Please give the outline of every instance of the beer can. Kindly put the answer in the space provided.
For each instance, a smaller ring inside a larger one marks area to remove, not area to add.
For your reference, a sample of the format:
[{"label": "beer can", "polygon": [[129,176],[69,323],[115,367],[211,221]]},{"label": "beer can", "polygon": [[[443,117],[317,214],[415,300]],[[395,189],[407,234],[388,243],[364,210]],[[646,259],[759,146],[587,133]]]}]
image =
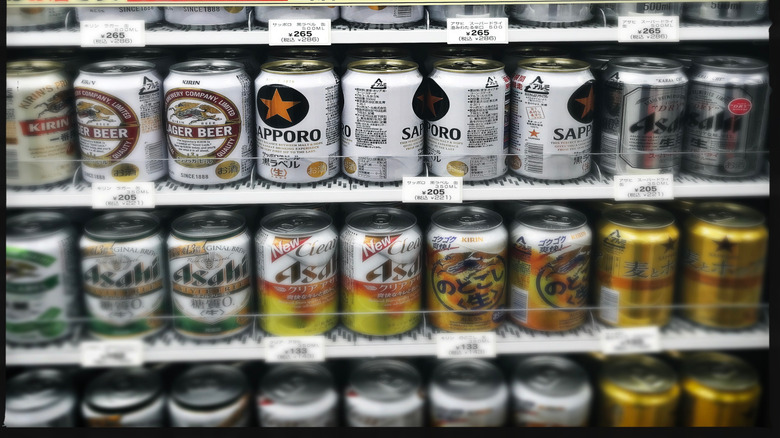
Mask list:
[{"label": "beer can", "polygon": [[348,385],[345,390],[346,425],[353,427],[424,427],[424,406],[425,400],[422,389],[422,379],[419,373],[412,365],[398,360],[384,359],[364,361],[350,373]]},{"label": "beer can", "polygon": [[246,178],[251,174],[253,158],[252,85],[251,80],[238,62],[218,60],[185,61],[174,65],[164,83],[166,124],[169,154],[169,178],[182,183],[210,185],[232,183]]},{"label": "beer can", "polygon": [[426,6],[430,20],[436,23],[445,24],[448,18],[496,18],[507,17],[505,10],[505,5],[500,4],[496,5],[458,5],[454,6],[434,5],[430,5]]},{"label": "beer can", "polygon": [[337,427],[338,415],[338,396],[331,373],[323,365],[314,363],[289,363],[282,365],[278,365],[271,369],[263,378],[258,389],[257,404],[259,421],[262,427]]},{"label": "beer can", "polygon": [[244,7],[231,6],[227,7],[210,6],[206,7],[164,7],[165,11],[165,20],[176,27],[215,30],[240,27],[248,24],[248,8]]},{"label": "beer can", "polygon": [[679,17],[682,9],[682,3],[674,2],[640,2],[636,3],[617,3],[610,5],[614,10],[618,17],[626,16],[675,16]]},{"label": "beer can", "polygon": [[247,231],[245,218],[236,213],[224,211],[204,211],[184,215],[174,220],[167,243],[173,302],[174,328],[179,334],[189,338],[202,339],[222,339],[241,333],[250,326],[252,305],[251,240]]},{"label": "beer can", "polygon": [[586,62],[563,58],[533,58],[519,61],[512,83],[511,139],[509,164],[513,172],[522,176],[545,180],[563,180],[579,178],[590,173],[595,104],[594,79]]},{"label": "beer can", "polygon": [[466,58],[489,59],[493,59],[492,52],[487,48],[482,46],[454,45],[440,45],[429,48],[427,56],[424,62],[424,68],[426,73],[431,73],[434,69],[434,64],[439,61],[458,58]]},{"label": "beer can", "polygon": [[352,23],[384,27],[387,25],[408,25],[413,24],[424,19],[425,6],[341,6],[341,17],[346,21]]},{"label": "beer can", "polygon": [[290,6],[286,7],[282,6],[256,6],[254,9],[254,20],[263,23],[267,23],[271,19],[289,20],[298,19],[330,19],[332,22],[340,18],[340,6]]},{"label": "beer can", "polygon": [[340,170],[338,153],[340,148],[339,115],[339,80],[331,63],[313,60],[283,60],[270,62],[262,65],[260,74],[255,81],[258,159],[257,172],[260,177],[276,182],[289,183],[303,183],[320,181],[334,177]]},{"label": "beer can", "polygon": [[473,58],[457,58],[435,62],[433,72],[426,81],[426,135],[429,170],[433,175],[462,177],[466,181],[488,180],[502,176],[507,172],[506,157],[508,152],[510,80],[504,71],[504,65],[499,61]]},{"label": "beer can", "polygon": [[81,404],[81,414],[88,427],[164,427],[165,415],[166,397],[163,390],[162,380],[158,372],[152,369],[136,368],[121,368],[110,371],[106,371],[90,381],[85,390]]},{"label": "beer can", "polygon": [[510,291],[511,319],[516,323],[530,329],[546,331],[562,331],[577,328],[586,321],[587,312],[581,309],[587,303],[589,280],[592,234],[584,214],[571,208],[554,205],[527,206],[518,211],[511,226]]},{"label": "beer can", "polygon": [[418,69],[418,64],[411,61],[387,59],[374,59],[354,62],[348,65],[347,73],[342,77],[342,90],[344,102],[341,121],[341,138],[344,174],[354,179],[372,182],[385,182],[400,181],[405,176],[417,176],[423,171],[424,126],[422,118],[422,76]]},{"label": "beer can", "polygon": [[422,235],[415,216],[406,211],[393,208],[366,208],[349,215],[340,236],[341,305],[343,313],[342,322],[349,329],[362,334],[383,336],[399,334],[415,328],[421,320],[422,280],[421,252]]},{"label": "beer can", "polygon": [[6,64],[6,179],[7,186],[21,186],[32,187],[55,183],[71,179],[77,167],[76,154],[77,147],[72,127],[73,116],[72,97],[72,84],[66,73],[64,65],[57,62],[38,60],[14,61]]},{"label": "beer can", "polygon": [[696,3],[690,2],[685,3],[684,14],[684,18],[691,21],[708,23],[721,25],[736,24],[736,25],[764,20],[768,13],[768,1],[755,1],[751,2],[729,1],[709,1]]},{"label": "beer can", "polygon": [[4,427],[75,427],[76,419],[75,407],[77,402],[76,394],[68,376],[60,370],[43,368],[26,371],[11,378],[6,381],[6,393]]},{"label": "beer can", "polygon": [[577,25],[589,21],[593,16],[591,9],[591,3],[584,3],[583,0],[577,0],[577,3],[561,4],[543,4],[539,5],[529,4],[518,4],[509,6],[509,13],[512,18],[523,24],[536,26],[555,27],[565,27]]},{"label": "beer can", "polygon": [[123,50],[110,52],[112,57],[118,57],[122,59],[132,59],[154,63],[157,73],[158,72],[162,78],[167,76],[170,68],[176,61],[173,51],[169,49],[158,47],[139,47],[135,48],[127,48]]},{"label": "beer can", "polygon": [[513,403],[514,425],[522,427],[582,427],[587,425],[592,399],[592,391],[588,376],[584,369],[572,360],[559,356],[532,356],[520,361],[513,370],[511,387]]},{"label": "beer can", "polygon": [[681,398],[681,407],[682,425],[689,427],[754,427],[757,416],[761,392],[758,376],[754,368],[738,357],[722,353],[705,352],[694,353],[684,358],[682,363]]},{"label": "beer can", "polygon": [[599,308],[597,317],[607,324],[619,327],[664,325],[670,320],[676,269],[678,245],[680,235],[673,214],[651,205],[629,203],[613,205],[604,209],[596,230],[597,242],[597,254],[595,262],[594,290]]},{"label": "beer can", "polygon": [[166,248],[159,219],[150,213],[142,212],[122,212],[102,215],[94,218],[87,223],[80,241],[81,257],[81,270],[87,315],[89,316],[88,329],[89,334],[98,338],[123,339],[149,337],[158,333],[167,326],[167,320],[163,319],[167,312],[168,284]]},{"label": "beer can", "polygon": [[204,365],[193,367],[176,377],[172,385],[167,405],[171,426],[176,427],[244,427],[249,426],[250,419],[249,390],[249,384],[245,375],[238,368],[226,365]]},{"label": "beer can", "polygon": [[513,77],[518,67],[518,62],[525,59],[536,58],[571,58],[571,53],[567,50],[557,46],[518,45],[511,45],[503,52],[501,60],[505,65],[505,70],[510,79]]},{"label": "beer can", "polygon": [[76,18],[79,22],[91,20],[143,20],[146,25],[163,21],[164,16],[162,8],[151,6],[137,6],[133,7],[124,6],[120,7],[81,7],[75,8],[76,14]]},{"label": "beer can", "polygon": [[500,427],[505,425],[509,395],[508,387],[499,368],[487,361],[476,359],[456,359],[439,362],[433,372],[429,389],[431,421],[433,427]]},{"label": "beer can", "polygon": [[426,237],[427,284],[426,289],[427,308],[431,311],[430,321],[433,326],[448,331],[456,332],[493,330],[503,322],[506,299],[505,291],[507,271],[507,249],[508,233],[499,214],[487,209],[478,207],[450,207],[434,213]]},{"label": "beer can", "polygon": [[682,303],[686,306],[683,312],[688,319],[705,326],[731,329],[751,326],[758,321],[760,313],[759,305],[763,288],[768,244],[768,233],[764,215],[753,209],[738,204],[715,202],[703,202],[692,207],[686,225],[686,244],[683,258]]},{"label": "beer can", "polygon": [[191,60],[220,60],[237,62],[242,65],[244,70],[249,76],[250,80],[256,77],[260,70],[260,66],[253,51],[239,47],[213,47],[197,50],[192,52],[187,56]]},{"label": "beer can", "polygon": [[73,323],[69,320],[77,316],[79,305],[77,294],[79,290],[78,277],[78,258],[76,232],[64,215],[52,212],[35,212],[16,215],[6,220],[6,281],[5,285],[6,313],[6,342],[23,344],[44,343],[64,338],[70,335]]},{"label": "beer can", "polygon": [[71,12],[73,8],[59,7],[28,7],[24,8],[12,7],[6,7],[6,15],[7,31],[40,30],[65,27],[67,15]]},{"label": "beer can", "polygon": [[719,177],[742,177],[756,175],[765,156],[761,152],[765,150],[769,116],[769,75],[767,63],[756,59],[727,56],[708,56],[696,59],[689,73],[690,80],[685,129],[685,141],[683,147],[683,165],[686,170],[693,173]]},{"label": "beer can", "polygon": [[276,47],[269,52],[268,55],[267,62],[287,60],[312,60],[328,62],[335,66],[339,65],[329,47],[315,46],[308,47],[304,46],[288,46],[284,47]]}]

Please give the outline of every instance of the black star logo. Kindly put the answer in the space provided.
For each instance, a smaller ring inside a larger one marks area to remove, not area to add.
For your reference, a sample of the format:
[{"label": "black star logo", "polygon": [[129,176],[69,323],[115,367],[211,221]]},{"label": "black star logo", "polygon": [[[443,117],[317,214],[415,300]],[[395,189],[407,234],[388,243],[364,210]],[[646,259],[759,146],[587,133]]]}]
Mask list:
[{"label": "black star logo", "polygon": [[734,243],[733,243],[728,240],[728,237],[724,237],[723,240],[719,241],[713,241],[717,246],[717,251],[725,250],[726,251],[731,252],[734,246]]},{"label": "black star logo", "polygon": [[665,252],[668,251],[673,250],[676,243],[676,240],[675,240],[670,237],[666,243],[665,243],[661,245],[665,248]]}]

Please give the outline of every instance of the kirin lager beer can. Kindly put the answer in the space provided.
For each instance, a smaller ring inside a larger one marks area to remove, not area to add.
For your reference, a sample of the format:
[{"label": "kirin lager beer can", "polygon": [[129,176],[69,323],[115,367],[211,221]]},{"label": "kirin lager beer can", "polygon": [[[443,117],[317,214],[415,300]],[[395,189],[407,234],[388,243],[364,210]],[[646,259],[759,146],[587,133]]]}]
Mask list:
[{"label": "kirin lager beer can", "polygon": [[4,427],[75,427],[77,398],[69,375],[60,370],[43,368],[26,371],[11,378],[6,383],[6,403],[4,423]]},{"label": "kirin lager beer can", "polygon": [[337,426],[339,397],[336,391],[332,374],[323,365],[315,363],[290,363],[273,367],[261,380],[257,394],[257,403],[259,422],[262,427],[333,427]]},{"label": "kirin lager beer can", "polygon": [[363,362],[350,373],[348,386],[345,390],[346,425],[353,427],[424,427],[424,408],[425,400],[422,389],[422,378],[417,370],[411,365],[399,360],[377,359]]},{"label": "kirin lager beer can", "polygon": [[226,7],[212,6],[207,7],[165,7],[165,20],[169,23],[181,28],[192,29],[216,30],[240,27],[248,24],[248,8],[233,6]]},{"label": "kirin lager beer can", "polygon": [[538,26],[555,27],[565,27],[572,26],[589,21],[593,16],[591,9],[591,3],[584,3],[583,0],[578,0],[574,3],[560,4],[518,4],[509,6],[509,15],[523,24]]},{"label": "kirin lager beer can", "polygon": [[167,404],[171,427],[245,427],[250,425],[250,401],[249,384],[246,377],[241,370],[235,367],[226,365],[203,365],[193,367],[176,377],[173,382]]},{"label": "kirin lager beer can", "polygon": [[136,368],[122,368],[111,371],[107,371],[90,381],[85,390],[81,404],[81,414],[88,427],[164,427],[165,419],[166,396],[163,390],[162,379],[158,372],[152,369]]},{"label": "kirin lager beer can", "polygon": [[300,19],[330,19],[332,22],[340,18],[340,6],[291,6],[287,7],[283,6],[258,6],[254,8],[254,20],[263,23],[267,23],[271,19],[289,20]]},{"label": "kirin lager beer can", "polygon": [[768,1],[754,1],[750,2],[730,1],[705,1],[701,2],[685,2],[684,18],[692,21],[723,25],[734,24],[741,24],[759,21],[765,18],[768,12]]},{"label": "kirin lager beer can", "polygon": [[508,386],[499,368],[487,361],[476,359],[457,359],[443,361],[434,369],[429,387],[431,423],[435,427],[502,427],[506,422],[509,393]]},{"label": "kirin lager beer can", "polygon": [[373,27],[408,26],[424,19],[425,10],[425,6],[413,6],[341,6],[341,17],[347,22],[366,25]]}]

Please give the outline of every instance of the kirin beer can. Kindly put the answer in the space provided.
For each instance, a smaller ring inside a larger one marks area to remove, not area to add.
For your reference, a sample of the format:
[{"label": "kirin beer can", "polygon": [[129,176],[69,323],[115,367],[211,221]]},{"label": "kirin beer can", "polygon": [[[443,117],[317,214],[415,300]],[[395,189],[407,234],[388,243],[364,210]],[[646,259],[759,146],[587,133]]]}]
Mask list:
[{"label": "kirin beer can", "polygon": [[226,7],[212,6],[207,7],[165,7],[165,20],[169,23],[179,27],[190,29],[198,29],[215,30],[240,27],[248,24],[248,8],[233,6]]},{"label": "kirin beer can", "polygon": [[211,48],[200,49],[192,52],[187,56],[191,60],[220,60],[237,62],[243,66],[244,70],[249,76],[250,80],[256,77],[260,70],[260,66],[257,61],[255,51],[240,47],[209,47]]},{"label": "kirin beer can", "polygon": [[241,370],[235,367],[226,365],[203,365],[193,367],[176,377],[173,382],[167,404],[171,427],[244,427],[249,426],[250,418],[250,401],[249,384],[246,377]]},{"label": "kirin beer can", "polygon": [[340,6],[291,6],[287,7],[281,6],[258,6],[254,8],[254,20],[263,23],[268,23],[268,20],[273,19],[289,20],[298,19],[329,19],[334,21],[340,18]]},{"label": "kirin beer can", "polygon": [[509,393],[508,386],[499,368],[487,361],[476,359],[457,359],[440,362],[433,371],[429,388],[431,422],[433,427],[501,427],[506,422]]},{"label": "kirin beer can", "polygon": [[342,6],[341,11],[341,17],[346,21],[352,23],[370,25],[373,27],[384,27],[396,25],[404,26],[413,24],[423,19],[425,11],[423,6]]},{"label": "kirin beer can", "polygon": [[76,17],[79,22],[91,20],[143,20],[147,25],[160,22],[164,19],[163,9],[159,7],[149,6],[123,6],[121,7],[81,7],[75,8],[76,13]]},{"label": "kirin beer can", "polygon": [[376,359],[361,363],[350,373],[348,386],[345,391],[346,424],[352,427],[424,427],[424,408],[425,400],[422,389],[422,379],[419,373],[412,365],[398,360]]},{"label": "kirin beer can", "polygon": [[561,47],[553,46],[523,45],[511,45],[505,50],[503,50],[501,61],[505,64],[505,70],[510,79],[513,77],[518,67],[518,62],[525,59],[536,58],[571,58],[571,53],[567,50]]},{"label": "kirin beer can", "polygon": [[6,393],[4,427],[76,427],[76,410],[77,398],[69,376],[60,370],[43,368],[28,370],[7,380],[5,388]]},{"label": "kirin beer can", "polygon": [[291,363],[275,366],[263,377],[259,386],[257,398],[257,403],[259,422],[262,427],[333,427],[337,426],[339,397],[336,391],[332,375],[323,365],[314,363]]},{"label": "kirin beer can", "polygon": [[718,24],[740,24],[753,22],[762,20],[767,16],[768,10],[768,1],[754,1],[750,2],[730,1],[708,1],[696,3],[690,2],[685,3],[684,17],[688,20],[707,23]]},{"label": "kirin beer can", "polygon": [[523,24],[538,26],[555,27],[565,27],[575,25],[589,21],[593,16],[591,9],[591,3],[584,3],[583,0],[579,0],[575,3],[559,4],[543,4],[539,5],[529,4],[518,4],[509,6],[509,15]]},{"label": "kirin beer can", "polygon": [[67,14],[74,8],[58,7],[29,7],[23,8],[9,7],[6,9],[7,31],[34,30],[40,30],[65,27]]},{"label": "kirin beer can", "polygon": [[455,6],[433,5],[426,6],[429,16],[431,21],[441,24],[446,24],[447,18],[497,18],[506,17],[505,5],[499,4],[497,5],[459,5]]},{"label": "kirin beer can", "polygon": [[158,372],[152,369],[136,368],[121,368],[111,371],[107,371],[90,381],[85,390],[81,404],[81,414],[87,426],[92,427],[164,427],[166,399],[163,389],[162,379]]}]

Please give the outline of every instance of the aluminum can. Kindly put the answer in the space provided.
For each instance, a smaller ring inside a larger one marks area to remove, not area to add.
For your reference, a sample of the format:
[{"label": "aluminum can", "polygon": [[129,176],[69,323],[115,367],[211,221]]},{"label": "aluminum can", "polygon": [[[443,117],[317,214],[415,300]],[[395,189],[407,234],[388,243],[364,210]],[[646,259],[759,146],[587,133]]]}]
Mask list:
[{"label": "aluminum can", "polygon": [[203,339],[222,339],[241,333],[250,326],[252,307],[251,239],[247,231],[245,218],[236,213],[224,211],[204,211],[184,215],[173,221],[168,242],[169,267],[172,287],[174,326],[176,332],[188,338]]},{"label": "aluminum can", "polygon": [[747,363],[738,357],[721,353],[705,352],[703,353],[694,353],[684,358],[682,363],[681,396],[681,407],[682,425],[688,427],[754,427],[762,391],[756,370]]},{"label": "aluminum can", "polygon": [[158,72],[162,78],[167,76],[170,68],[176,61],[173,51],[169,49],[157,47],[140,47],[136,48],[129,48],[115,52],[110,52],[112,57],[118,57],[124,59],[132,59],[154,63],[157,73]]},{"label": "aluminum can", "polygon": [[505,425],[509,395],[508,387],[499,368],[487,361],[476,359],[454,359],[440,362],[433,371],[429,391],[431,422],[433,427],[500,427]]},{"label": "aluminum can", "polygon": [[709,56],[696,59],[689,73],[690,81],[686,115],[683,166],[688,172],[719,177],[742,177],[754,175],[759,171],[764,156],[761,152],[765,150],[769,116],[769,75],[767,63],[756,59],[726,56]]},{"label": "aluminum can", "polygon": [[587,425],[593,395],[587,372],[575,362],[562,356],[532,356],[519,362],[514,369],[511,386],[512,391],[514,424],[521,427],[582,427]]},{"label": "aluminum can", "polygon": [[44,343],[64,338],[70,335],[73,323],[68,320],[77,316],[79,306],[78,262],[76,232],[65,216],[59,213],[47,212],[35,212],[16,215],[6,220],[6,278],[5,289],[6,311],[6,342],[23,344]]},{"label": "aluminum can", "polygon": [[459,5],[455,6],[433,5],[426,6],[429,16],[431,21],[438,23],[446,23],[447,18],[496,18],[507,17],[505,10],[505,5],[501,4],[497,5]]},{"label": "aluminum can", "polygon": [[539,26],[560,27],[572,26],[589,21],[593,16],[591,9],[591,3],[585,3],[581,0],[576,3],[564,4],[543,4],[539,5],[527,4],[518,4],[509,6],[509,15],[523,24]]},{"label": "aluminum can", "polygon": [[348,385],[345,390],[346,425],[353,427],[424,427],[424,406],[425,400],[422,388],[422,378],[419,373],[412,365],[398,360],[384,359],[364,361],[351,372]]},{"label": "aluminum can", "polygon": [[163,319],[167,312],[168,285],[166,247],[159,219],[150,213],[142,212],[119,212],[98,216],[87,223],[80,241],[81,257],[81,270],[86,308],[89,317],[88,328],[90,335],[100,338],[123,339],[149,337],[158,333],[167,326],[167,320]]},{"label": "aluminum can", "polygon": [[708,23],[721,24],[740,24],[759,21],[767,17],[768,9],[768,1],[743,2],[738,1],[709,1],[696,3],[690,2],[685,3],[684,16],[688,20]]},{"label": "aluminum can", "polygon": [[502,200],[495,205],[495,207],[484,207],[486,208],[493,209],[499,213],[500,213],[503,219],[504,223],[510,224],[514,221],[516,213],[523,208],[532,206],[553,204],[555,205],[566,206],[568,201],[562,200]]},{"label": "aluminum can", "polygon": [[683,264],[681,303],[692,307],[684,308],[684,315],[696,323],[715,328],[733,329],[751,326],[758,321],[760,313],[760,303],[765,273],[768,243],[768,233],[764,215],[753,209],[738,204],[715,202],[703,202],[692,207],[685,227],[686,241]]},{"label": "aluminum can", "polygon": [[471,58],[456,58],[435,62],[433,72],[426,81],[426,135],[429,170],[433,175],[463,177],[464,181],[476,181],[496,178],[505,174],[507,170],[506,160],[509,136],[510,80],[504,71],[504,65],[499,61]]},{"label": "aluminum can", "polygon": [[198,50],[191,52],[188,56],[190,60],[220,60],[237,62],[243,66],[244,71],[248,74],[251,79],[256,77],[260,70],[260,65],[255,57],[255,53],[247,49],[239,47],[213,47]]},{"label": "aluminum can", "polygon": [[94,379],[86,387],[81,404],[81,413],[87,427],[164,427],[166,401],[161,378],[157,371],[151,369],[137,368],[122,368],[105,372]]},{"label": "aluminum can", "polygon": [[276,182],[287,183],[304,183],[320,181],[334,177],[340,171],[339,158],[340,141],[339,122],[340,81],[331,63],[313,60],[283,60],[263,64],[262,71],[255,81],[258,160],[257,172],[260,177]]},{"label": "aluminum can", "polygon": [[32,30],[39,30],[65,27],[67,14],[74,8],[56,7],[29,7],[25,8],[7,7],[6,12],[7,31]]},{"label": "aluminum can", "polygon": [[354,179],[372,182],[383,182],[400,181],[405,176],[417,176],[423,171],[424,125],[422,118],[422,76],[418,69],[418,64],[411,61],[387,59],[375,59],[354,62],[348,65],[348,70],[341,80],[344,103],[341,121],[341,138],[344,174]]},{"label": "aluminum can", "polygon": [[495,329],[502,323],[505,315],[507,272],[507,249],[508,233],[499,214],[487,209],[478,207],[451,207],[433,213],[426,237],[426,297],[428,310],[435,311],[429,315],[432,326],[451,332],[486,331]]},{"label": "aluminum can", "polygon": [[243,26],[248,24],[248,8],[234,6],[226,7],[211,6],[207,7],[164,7],[165,11],[165,20],[169,23],[181,27],[201,27],[207,29],[223,29]]},{"label": "aluminum can", "polygon": [[299,209],[314,210],[326,213],[332,218],[336,217],[338,204],[330,203],[304,203],[288,204],[284,203],[282,204],[267,204],[262,207],[263,213],[266,216],[279,211],[284,211],[294,209]]},{"label": "aluminum can", "polygon": [[73,130],[72,84],[64,69],[64,64],[50,61],[31,60],[10,62],[6,64],[6,186],[38,186],[55,183],[71,179],[77,167],[76,154],[76,141]]},{"label": "aluminum can", "polygon": [[236,204],[228,204],[226,205],[206,205],[194,207],[190,207],[185,210],[184,214],[202,211],[224,210],[240,214],[246,219],[247,227],[250,230],[257,222],[257,218],[260,213],[258,205]]},{"label": "aluminum can", "polygon": [[595,111],[595,80],[586,62],[562,58],[532,58],[519,62],[512,83],[511,140],[509,164],[513,172],[522,176],[545,180],[563,180],[579,178],[590,173],[592,141],[594,135],[593,122]]},{"label": "aluminum can", "polygon": [[387,59],[413,61],[409,50],[403,47],[397,46],[357,46],[347,51],[345,58],[340,64],[339,72],[342,76],[347,70],[348,65],[356,61],[360,61],[382,59]]},{"label": "aluminum can", "polygon": [[170,425],[174,427],[248,427],[250,422],[250,401],[249,384],[245,375],[237,368],[226,365],[204,365],[193,367],[176,377],[173,383],[167,405],[170,419]]},{"label": "aluminum can", "polygon": [[76,14],[76,18],[79,22],[90,20],[142,20],[147,24],[162,22],[164,14],[162,8],[150,6],[123,6],[121,7],[81,7],[75,8]]},{"label": "aluminum can", "polygon": [[672,2],[640,2],[636,3],[618,3],[610,5],[617,15],[618,16],[645,16],[649,15],[662,16],[680,16],[682,9],[682,3]]},{"label": "aluminum can", "polygon": [[571,54],[568,50],[555,46],[519,45],[510,45],[507,49],[503,51],[501,60],[505,65],[505,70],[511,79],[517,69],[519,61],[532,58],[570,58]]},{"label": "aluminum can", "polygon": [[341,305],[343,313],[342,322],[349,329],[362,334],[383,336],[399,334],[415,328],[421,322],[422,279],[422,235],[415,216],[406,211],[392,208],[367,208],[351,214],[346,219],[340,238]]},{"label": "aluminum can", "polygon": [[526,207],[518,211],[512,224],[510,234],[511,249],[510,274],[511,290],[510,294],[511,318],[515,323],[534,330],[551,331],[561,331],[575,329],[586,321],[588,312],[580,309],[586,305],[588,293],[592,235],[585,215],[571,208],[554,205],[538,205]]},{"label": "aluminum can", "polygon": [[453,45],[441,45],[432,47],[428,52],[424,64],[425,72],[429,73],[433,72],[435,63],[439,61],[457,58],[468,58],[489,59],[493,58],[492,53],[489,49],[483,46]]},{"label": "aluminum can", "polygon": [[338,415],[338,396],[331,373],[323,365],[314,363],[289,363],[282,365],[278,365],[273,368],[263,377],[258,390],[257,403],[259,422],[262,427],[337,427]]},{"label": "aluminum can", "polygon": [[341,17],[346,21],[352,23],[372,25],[407,25],[415,23],[424,18],[425,6],[341,6]]},{"label": "aluminum can", "polygon": [[340,6],[294,6],[290,7],[278,6],[258,6],[254,8],[254,20],[263,23],[268,23],[268,20],[273,19],[289,20],[296,19],[329,19],[334,21],[340,18]]},{"label": "aluminum can", "polygon": [[308,47],[302,46],[288,46],[286,47],[277,47],[270,51],[268,55],[267,62],[286,60],[313,60],[329,62],[335,66],[339,64],[338,63],[329,47],[315,46]]},{"label": "aluminum can", "polygon": [[408,211],[413,213],[408,203],[389,201],[391,202],[370,202],[348,203],[344,203],[340,205],[341,209],[341,215],[346,218],[346,217],[355,212],[370,208],[394,208]]},{"label": "aluminum can", "polygon": [[652,205],[630,203],[614,205],[605,209],[596,229],[597,243],[597,255],[595,261],[595,276],[592,289],[595,293],[599,309],[597,316],[602,322],[619,327],[644,326],[652,325],[663,326],[670,320],[680,234],[672,214]]},{"label": "aluminum can", "polygon": [[252,82],[240,63],[218,60],[201,60],[174,64],[165,82],[165,109],[169,156],[169,178],[182,183],[209,185],[231,183],[242,180],[251,174],[253,161]]},{"label": "aluminum can", "polygon": [[[689,78],[689,88],[692,88],[695,84],[693,79],[690,75],[690,69],[698,58],[709,57],[711,48],[705,45],[682,44],[670,50],[664,50],[665,55],[670,58],[682,63]],[[690,89],[689,91],[689,98],[690,96]]]},{"label": "aluminum can", "polygon": [[58,369],[44,369],[26,371],[13,377],[6,382],[6,393],[4,427],[75,427],[76,419],[76,394],[68,376]]}]

